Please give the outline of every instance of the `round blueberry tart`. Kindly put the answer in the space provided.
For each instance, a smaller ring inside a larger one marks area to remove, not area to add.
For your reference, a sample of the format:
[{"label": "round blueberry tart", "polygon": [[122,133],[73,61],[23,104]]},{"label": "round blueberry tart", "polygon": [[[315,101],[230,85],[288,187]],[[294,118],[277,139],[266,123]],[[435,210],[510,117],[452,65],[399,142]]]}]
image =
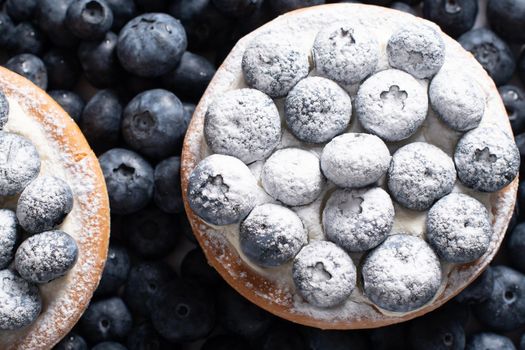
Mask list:
[{"label": "round blueberry tart", "polygon": [[475,59],[431,22],[389,9],[357,4],[333,4],[298,10],[278,18],[240,40],[221,66],[196,109],[184,143],[181,174],[185,206],[195,234],[209,261],[228,282],[248,299],[276,315],[298,323],[326,329],[353,329],[378,327],[411,319],[437,308],[465,288],[485,269],[500,245],[513,210],[517,189],[519,155],[504,108],[495,85]]},{"label": "round blueberry tart", "polygon": [[109,238],[109,204],[104,180],[97,159],[74,122],[66,112],[39,88],[28,80],[8,70],[0,68],[0,112],[2,116],[0,124],[0,349],[50,349],[68,333],[83,313],[99,281],[106,257]]}]

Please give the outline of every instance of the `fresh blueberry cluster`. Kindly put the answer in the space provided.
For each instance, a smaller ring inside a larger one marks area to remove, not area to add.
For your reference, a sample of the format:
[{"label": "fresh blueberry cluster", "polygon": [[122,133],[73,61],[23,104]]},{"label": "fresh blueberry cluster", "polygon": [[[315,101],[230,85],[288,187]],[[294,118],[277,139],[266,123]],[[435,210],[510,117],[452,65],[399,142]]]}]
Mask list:
[{"label": "fresh blueberry cluster", "polygon": [[2,203],[15,203],[14,207],[8,205],[0,210],[0,331],[15,330],[28,326],[38,317],[44,306],[39,287],[65,275],[75,264],[78,256],[78,247],[73,237],[61,230],[60,226],[73,207],[74,197],[71,189],[65,180],[51,175],[40,174],[41,160],[38,152],[31,140],[17,134],[2,130],[9,122],[9,101],[4,93],[0,91],[0,114],[2,122],[0,129],[0,183]]},{"label": "fresh blueberry cluster", "polygon": [[[395,312],[407,312],[421,307],[434,298],[442,284],[442,263],[472,263],[486,252],[491,242],[492,228],[488,209],[470,194],[452,193],[458,178],[462,185],[479,192],[495,192],[507,186],[519,173],[520,153],[512,138],[498,129],[479,126],[485,111],[485,93],[474,79],[445,65],[445,44],[439,32],[426,25],[412,25],[394,30],[385,47],[390,68],[376,72],[380,55],[379,41],[363,26],[336,23],[317,32],[312,49],[313,75],[309,77],[308,53],[281,36],[276,46],[263,51],[272,33],[262,34],[254,39],[243,54],[242,67],[247,88],[232,90],[215,97],[205,114],[204,136],[211,155],[203,159],[189,176],[188,203],[196,214],[212,225],[239,225],[240,252],[248,261],[269,269],[291,263],[293,280],[298,294],[314,307],[331,308],[346,303],[356,288],[358,274],[362,280],[360,288],[367,298],[382,309]],[[420,130],[429,113],[429,106],[459,140],[452,156],[431,143],[405,141]],[[399,206],[416,211],[427,211],[426,230],[412,235],[394,227],[396,212],[391,196]],[[320,240],[300,215],[300,209],[318,201],[324,239]],[[278,97],[284,99],[283,119],[288,127],[282,131]],[[364,253],[363,261],[353,260],[348,253]],[[291,148],[282,142],[285,137],[295,139]],[[312,145],[322,147],[321,152],[312,151]],[[401,148],[392,143],[404,141]],[[262,166],[248,167],[258,161]],[[352,120],[352,100],[355,114]]]},{"label": "fresh blueberry cluster", "polygon": [[[281,321],[248,302],[221,281],[198,247],[184,216],[179,173],[182,138],[195,107],[213,74],[237,39],[284,12],[308,6],[337,2],[355,3],[359,0],[0,0],[0,63],[27,77],[43,88],[75,119],[94,150],[100,157],[108,185],[112,209],[111,247],[101,284],[84,318],[56,349],[265,349],[319,350],[358,349],[459,349],[482,349],[492,346],[513,349],[506,338],[493,332],[512,336],[518,349],[524,321],[515,315],[525,314],[520,283],[524,269],[525,225],[513,226],[524,218],[517,209],[506,245],[498,261],[522,272],[509,279],[514,270],[490,268],[454,302],[425,317],[399,325],[367,331],[320,331]],[[360,2],[399,9],[431,20],[469,49],[498,84],[515,134],[525,133],[525,96],[518,79],[525,81],[525,54],[518,51],[523,41],[524,0],[400,0],[365,0]],[[245,77],[250,86],[273,98],[284,98],[310,71],[307,54],[273,38],[253,44],[250,58],[247,51]],[[356,200],[366,209],[369,196],[384,198],[387,193],[352,188],[372,185],[387,171],[391,156],[386,143],[376,136],[370,140],[356,140],[363,162],[349,174],[337,172],[348,167],[331,164],[321,156],[321,175],[331,171],[330,181],[344,188],[332,201],[348,198],[350,213]],[[442,70],[433,80],[429,106],[452,128],[465,132],[478,122],[481,106],[475,86],[456,75],[452,85]],[[322,40],[314,46],[318,70],[342,61],[350,67],[323,77],[340,85],[360,81],[372,73],[377,48],[364,40],[354,43],[371,49],[358,56],[349,51],[338,61],[322,48],[327,45],[345,46],[346,33],[338,32],[329,42]],[[335,133],[329,144],[333,143],[330,160],[347,159],[356,152],[342,156],[349,141]],[[331,239],[342,247],[353,244],[361,250],[371,249],[362,243],[382,240],[380,231],[376,235],[346,242]],[[260,80],[260,71],[275,71],[284,67],[296,73],[273,80]],[[478,13],[487,13],[490,29],[472,29]],[[390,213],[389,200],[376,207],[372,202],[368,219],[380,212]],[[280,211],[294,228],[298,219],[282,204]],[[0,95],[0,125],[4,125],[8,114]],[[365,160],[370,143],[376,151],[374,165]],[[347,219],[342,225],[369,225],[371,221]],[[388,215],[373,223],[388,231]],[[335,130],[346,122],[342,121],[325,126],[325,130]],[[525,135],[516,139],[525,157]],[[14,258],[0,252],[0,265]],[[163,287],[169,283],[176,283],[169,296]],[[525,190],[521,191],[520,208],[525,207]],[[275,62],[259,52],[276,54]],[[346,123],[358,123],[358,117],[354,114]],[[280,128],[293,130],[285,119]],[[0,211],[0,218],[17,214]],[[451,93],[446,104],[439,96]],[[393,88],[388,97],[403,93]],[[272,250],[267,257],[283,257]],[[462,118],[450,118],[462,111]],[[316,183],[319,175],[309,174]],[[179,20],[182,27],[165,14]],[[16,279],[8,275],[4,283]],[[126,108],[136,96],[133,107]],[[511,327],[519,332],[506,333]],[[367,33],[361,38],[373,40]],[[465,336],[483,331],[479,336]]]}]

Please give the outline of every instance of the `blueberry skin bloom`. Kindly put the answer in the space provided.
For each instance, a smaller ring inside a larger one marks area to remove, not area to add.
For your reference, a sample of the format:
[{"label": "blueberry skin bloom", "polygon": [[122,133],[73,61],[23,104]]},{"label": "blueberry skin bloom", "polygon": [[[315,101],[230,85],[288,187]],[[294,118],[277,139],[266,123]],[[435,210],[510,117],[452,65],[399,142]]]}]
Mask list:
[{"label": "blueberry skin bloom", "polygon": [[498,88],[498,90],[505,106],[514,135],[517,135],[525,131],[525,92],[520,87],[513,85],[503,85]]},{"label": "blueberry skin bloom", "polygon": [[74,35],[82,39],[91,40],[102,38],[106,32],[110,31],[113,21],[113,14],[110,8],[104,0],[75,0],[67,9],[65,23]]},{"label": "blueberry skin bloom", "polygon": [[479,28],[469,31],[458,38],[458,42],[462,45],[464,49],[471,52],[477,60],[483,67],[498,86],[507,83],[511,78],[514,72],[516,65],[514,57],[508,45],[498,37],[495,33],[488,29],[484,28]]},{"label": "blueberry skin bloom", "polygon": [[512,341],[508,337],[500,335],[495,333],[487,332],[483,332],[472,335],[467,342],[465,350],[483,350],[487,349],[510,350],[516,350],[516,349]]},{"label": "blueberry skin bloom", "polygon": [[78,123],[80,120],[85,104],[81,97],[75,93],[71,91],[65,90],[54,90],[47,93],[67,112],[74,121]]},{"label": "blueberry skin bloom", "polygon": [[439,0],[425,0],[423,6],[423,14],[424,18],[428,19],[439,25],[444,32],[455,38],[469,30],[473,27],[478,11],[478,0],[459,0],[455,1]]},{"label": "blueberry skin bloom", "polygon": [[145,207],[152,197],[153,193],[154,182],[153,169],[150,164],[136,153],[125,149],[115,148],[106,152],[99,157],[99,160],[105,179],[107,185],[111,209],[114,214],[129,214],[137,211]]},{"label": "blueberry skin bloom", "polygon": [[176,67],[187,47],[187,40],[185,30],[178,20],[166,14],[156,13],[149,13],[136,17],[126,24],[120,32],[117,47],[117,53],[122,66],[128,71],[139,76],[146,77],[156,77],[166,73]]},{"label": "blueberry skin bloom", "polygon": [[487,18],[492,29],[505,40],[517,43],[525,43],[525,0],[489,0],[487,4]]},{"label": "blueberry skin bloom", "polygon": [[22,277],[28,281],[40,284],[49,282],[64,275],[73,267],[77,260],[78,254],[78,248],[74,239],[66,233],[60,230],[44,232],[30,237],[23,242],[18,249],[15,256],[15,267]]},{"label": "blueberry skin bloom", "polygon": [[110,298],[91,302],[89,306],[79,321],[79,325],[83,335],[90,343],[97,343],[112,339],[124,339],[131,330],[133,323],[132,315],[123,301],[117,297]]},{"label": "blueberry skin bloom", "polygon": [[525,325],[525,276],[517,271],[505,266],[493,266],[494,282],[494,287],[490,296],[487,300],[480,304],[474,306],[474,312],[478,320],[487,326],[498,331],[511,331]]},{"label": "blueberry skin bloom", "polygon": [[154,89],[139,94],[128,103],[124,110],[122,124],[122,132],[125,142],[134,150],[148,157],[157,159],[161,159],[174,154],[177,148],[181,146],[185,130],[184,111],[181,101],[172,93],[166,90],[158,89]]}]

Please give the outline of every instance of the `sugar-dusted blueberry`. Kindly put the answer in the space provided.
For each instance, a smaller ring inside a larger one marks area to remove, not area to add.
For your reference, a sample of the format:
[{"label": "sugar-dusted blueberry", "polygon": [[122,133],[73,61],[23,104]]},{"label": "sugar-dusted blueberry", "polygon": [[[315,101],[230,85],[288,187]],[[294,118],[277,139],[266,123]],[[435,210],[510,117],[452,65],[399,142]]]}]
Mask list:
[{"label": "sugar-dusted blueberry", "polygon": [[376,39],[371,32],[354,25],[342,23],[337,23],[323,28],[316,36],[313,48],[313,57],[316,70],[322,75],[344,85],[348,85],[358,83],[374,72],[378,63],[379,53],[379,45]]},{"label": "sugar-dusted blueberry", "polygon": [[517,135],[525,131],[525,91],[518,86],[514,85],[503,85],[498,88],[498,90],[505,106],[508,116],[514,135]]},{"label": "sugar-dusted blueberry", "polygon": [[109,31],[113,23],[113,14],[111,9],[107,3],[103,0],[77,0],[72,2],[67,11],[65,22],[69,30],[76,36],[82,39],[91,40],[101,39],[105,33]]},{"label": "sugar-dusted blueberry", "polygon": [[82,41],[79,46],[77,51],[79,60],[86,78],[93,86],[100,88],[104,88],[112,86],[118,82],[122,75],[123,70],[119,63],[116,52],[118,37],[114,32],[106,32],[102,39],[94,40]]},{"label": "sugar-dusted blueberry", "polygon": [[15,260],[15,267],[18,273],[26,280],[37,284],[47,283],[65,275],[76,263],[78,255],[78,247],[74,238],[64,232],[59,230],[43,232],[32,236],[23,241],[16,251]]},{"label": "sugar-dusted blueberry", "polygon": [[380,137],[386,141],[399,141],[405,139],[414,134],[424,121],[428,110],[428,98],[426,88],[419,83],[414,77],[402,71],[394,69],[388,69],[375,74],[370,77],[360,86],[355,101],[355,111],[360,122],[365,130]]},{"label": "sugar-dusted blueberry", "polygon": [[492,329],[505,332],[514,330],[525,325],[525,276],[521,273],[511,268],[501,265],[493,267],[494,283],[494,287],[488,299],[479,304],[473,305],[473,310],[476,318],[484,324]]},{"label": "sugar-dusted blueberry", "polygon": [[132,327],[133,321],[131,313],[120,297],[113,297],[106,299],[92,301],[82,316],[79,322],[79,329],[88,342],[93,343],[97,343],[109,340],[125,339]]},{"label": "sugar-dusted blueberry", "polygon": [[166,73],[175,68],[187,46],[187,40],[184,28],[178,20],[166,14],[160,13],[147,13],[136,17],[127,23],[120,32],[117,47],[117,51],[118,57],[122,65],[128,72],[145,77],[156,77]]},{"label": "sugar-dusted blueberry", "polygon": [[460,71],[443,69],[435,75],[430,84],[428,93],[431,107],[446,124],[453,129],[459,131],[466,131],[477,127],[481,121],[485,110],[485,94],[477,82]]},{"label": "sugar-dusted blueberry", "polygon": [[388,186],[390,193],[398,203],[410,209],[417,210],[426,210],[438,199],[451,192],[456,180],[456,171],[453,160],[444,152],[436,146],[422,142],[415,142],[399,148],[394,154],[388,172]]},{"label": "sugar-dusted blueberry", "polygon": [[247,164],[262,159],[270,154],[279,142],[281,135],[281,122],[278,110],[272,99],[260,91],[253,89],[240,89],[230,91],[216,97],[209,106],[206,112],[204,124],[204,134],[208,145],[213,152],[233,156],[238,158]]},{"label": "sugar-dusted blueberry", "polygon": [[290,206],[299,206],[308,204],[316,200],[319,196],[324,188],[326,181],[320,169],[320,162],[318,156],[309,151],[297,148],[285,148],[277,151],[268,158],[264,164],[261,175],[263,187],[272,197]]},{"label": "sugar-dusted blueberry", "polygon": [[9,102],[6,95],[1,91],[0,92],[0,130],[2,130],[5,125],[8,121],[9,113],[10,109],[9,106]]},{"label": "sugar-dusted blueberry", "polygon": [[494,192],[500,190],[514,180],[518,173],[520,165],[520,156],[519,151],[513,139],[496,127],[480,127],[466,133],[457,143],[454,155],[454,160],[459,178],[463,184],[478,191],[487,192]]},{"label": "sugar-dusted blueberry", "polygon": [[78,81],[80,74],[80,65],[77,57],[75,53],[68,50],[57,48],[52,48],[46,52],[42,58],[47,70],[48,80],[48,86],[50,89],[61,90],[70,90],[74,88]]},{"label": "sugar-dusted blueberry", "polygon": [[107,187],[112,213],[117,214],[130,214],[139,210],[145,207],[151,199],[153,195],[154,183],[153,169],[150,164],[136,153],[131,151],[119,148],[115,148],[106,152],[99,157],[99,161],[104,175]]},{"label": "sugar-dusted blueberry", "polygon": [[513,343],[511,339],[505,336],[498,334],[490,332],[480,332],[482,333],[477,333],[470,336],[466,344],[465,350],[517,350]]},{"label": "sugar-dusted blueberry", "polygon": [[130,258],[126,248],[115,244],[110,244],[108,249],[107,258],[101,278],[100,282],[95,292],[97,296],[116,293],[122,285],[126,282],[130,268]]},{"label": "sugar-dusted blueberry", "polygon": [[67,182],[60,178],[48,175],[46,176],[41,176],[32,181],[24,190],[20,196],[17,203],[16,214],[20,224],[28,233],[37,233],[52,229],[59,226],[72,209],[74,200],[72,191]]},{"label": "sugar-dusted blueberry", "polygon": [[241,224],[240,227],[239,238],[241,250],[250,260],[263,267],[272,267],[279,266],[292,259],[308,241],[308,233],[299,216],[289,209],[280,205],[267,203],[255,207]]},{"label": "sugar-dusted blueberry", "polygon": [[492,268],[490,266],[486,268],[487,269],[462,291],[453,299],[460,303],[473,304],[478,304],[488,299],[492,293],[494,286],[494,277]]},{"label": "sugar-dusted blueberry", "polygon": [[270,5],[276,14],[280,14],[301,8],[318,5],[324,4],[326,0],[269,0]]},{"label": "sugar-dusted blueberry", "polygon": [[82,112],[80,123],[80,127],[84,135],[97,154],[104,152],[118,144],[121,127],[122,111],[122,106],[115,91],[108,89],[97,91],[86,104]]},{"label": "sugar-dusted blueberry", "polygon": [[390,153],[384,142],[378,136],[362,133],[347,133],[334,138],[325,146],[321,155],[321,167],[324,175],[338,186],[348,188],[357,188],[366,186],[375,183],[387,172],[391,159]]},{"label": "sugar-dusted blueberry", "polygon": [[323,211],[322,219],[324,231],[328,239],[332,241],[349,252],[356,252],[365,251],[375,247],[383,241],[390,232],[393,226],[395,213],[393,204],[388,193],[379,187],[353,190],[349,190],[339,189],[332,193],[327,202]]},{"label": "sugar-dusted blueberry", "polygon": [[430,78],[439,71],[445,60],[445,44],[439,32],[435,29],[424,24],[402,26],[389,39],[387,45],[387,52],[390,65],[395,68],[405,71],[410,74],[419,79]]},{"label": "sugar-dusted blueberry", "polygon": [[279,38],[279,40],[275,40],[275,36],[270,34],[264,34],[258,36],[250,42],[243,55],[242,62],[242,68],[246,82],[251,87],[257,89],[274,98],[283,97],[302,79],[308,75],[310,68],[308,53],[286,38]]},{"label": "sugar-dusted blueberry", "polygon": [[5,63],[5,67],[18,74],[28,79],[43,90],[47,89],[48,80],[46,68],[42,60],[38,57],[32,54],[27,53],[23,53],[12,57]]},{"label": "sugar-dusted blueberry", "polygon": [[351,258],[344,250],[333,243],[328,241],[313,241],[302,248],[298,255],[294,258],[292,272],[293,280],[299,294],[309,303],[317,307],[327,308],[336,306],[342,303],[350,296],[356,285],[356,268]]},{"label": "sugar-dusted blueberry", "polygon": [[206,58],[200,55],[186,51],[182,56],[180,61],[174,70],[170,71],[162,76],[162,81],[164,86],[175,93],[180,98],[186,98],[197,102],[201,97],[215,73],[216,70],[213,64]]},{"label": "sugar-dusted blueberry", "polygon": [[525,223],[520,223],[511,231],[508,237],[507,243],[508,255],[511,261],[511,266],[512,266],[520,271],[525,272],[525,254],[522,253],[525,251]]},{"label": "sugar-dusted blueberry", "polygon": [[152,312],[151,316],[152,322],[155,328],[163,337],[172,342],[185,342],[192,341],[206,337],[212,330],[215,325],[216,319],[216,313],[215,302],[210,291],[201,286],[189,281],[179,279],[162,286],[152,298],[151,307]]},{"label": "sugar-dusted blueberry", "polygon": [[176,153],[177,147],[181,146],[183,137],[185,132],[185,122],[183,117],[184,111],[181,101],[172,93],[166,90],[160,89],[144,91],[132,99],[125,108],[123,113],[122,128],[123,138],[130,148],[148,157],[159,159],[165,158]]},{"label": "sugar-dusted blueberry", "polygon": [[15,212],[8,209],[0,209],[0,270],[8,267],[14,257],[17,246],[21,237],[20,231],[18,228],[18,223]]},{"label": "sugar-dusted blueberry", "polygon": [[79,123],[85,104],[83,100],[79,95],[72,91],[64,90],[53,90],[48,92],[49,95],[66,111],[75,122]]},{"label": "sugar-dusted blueberry", "polygon": [[373,303],[386,310],[397,312],[407,312],[421,307],[432,299],[441,285],[441,267],[439,259],[428,244],[421,238],[405,234],[395,234],[387,238],[384,242],[369,253],[364,262],[362,269],[363,287],[364,293]]},{"label": "sugar-dusted blueberry", "polygon": [[88,350],[89,348],[86,342],[83,337],[76,333],[70,332],[52,349],[57,350]]},{"label": "sugar-dusted blueberry", "polygon": [[485,28],[477,28],[467,32],[458,38],[458,42],[462,45],[464,49],[472,53],[476,59],[483,67],[498,86],[507,83],[511,78],[515,70],[516,64],[514,56],[508,45],[489,29]]},{"label": "sugar-dusted blueberry", "polygon": [[333,81],[320,77],[308,77],[298,82],[291,90],[286,98],[284,110],[285,114],[286,123],[289,129],[294,136],[303,141],[311,143],[321,143],[330,141],[332,138],[342,133],[348,126],[350,122],[352,111],[352,105],[350,97],[342,88]]},{"label": "sugar-dusted blueberry", "polygon": [[0,299],[3,301],[0,304],[0,330],[14,330],[22,328],[34,322],[40,313],[42,308],[42,302],[38,287],[19,276],[10,270],[2,270],[0,273]]},{"label": "sugar-dusted blueberry", "polygon": [[156,165],[154,172],[154,180],[155,182],[154,197],[155,204],[163,211],[167,213],[182,213],[184,210],[180,177],[180,171],[181,159],[177,156],[176,156],[165,159]]},{"label": "sugar-dusted blueberry", "polygon": [[54,45],[62,47],[72,47],[79,41],[67,28],[65,23],[66,13],[68,8],[73,1],[74,0],[38,0],[37,4],[36,15],[39,24]]},{"label": "sugar-dusted blueberry", "polygon": [[0,196],[11,196],[20,193],[38,174],[40,170],[40,158],[37,150],[33,144],[27,139],[19,135],[0,131],[0,154],[3,155],[0,159]]},{"label": "sugar-dusted blueberry", "polygon": [[423,6],[423,17],[439,25],[444,32],[455,38],[471,29],[474,25],[478,11],[478,0],[458,0],[454,1],[440,0],[425,0]]},{"label": "sugar-dusted blueberry", "polygon": [[440,257],[446,261],[456,263],[466,263],[471,262],[481,257],[487,250],[491,241],[492,235],[492,226],[488,211],[482,203],[475,199],[465,194],[457,193],[451,193],[438,200],[430,209],[427,214],[426,227],[426,233],[429,243]]},{"label": "sugar-dusted blueberry", "polygon": [[521,0],[488,0],[486,13],[488,22],[490,23],[490,27],[500,36],[504,39],[519,44],[525,44],[525,21],[523,20],[525,17],[525,1]]},{"label": "sugar-dusted blueberry", "polygon": [[259,189],[255,178],[248,167],[238,159],[230,156],[215,154],[204,158],[190,174],[187,194],[190,207],[195,213],[208,222],[217,225],[225,225],[239,222],[246,217],[256,204]]}]

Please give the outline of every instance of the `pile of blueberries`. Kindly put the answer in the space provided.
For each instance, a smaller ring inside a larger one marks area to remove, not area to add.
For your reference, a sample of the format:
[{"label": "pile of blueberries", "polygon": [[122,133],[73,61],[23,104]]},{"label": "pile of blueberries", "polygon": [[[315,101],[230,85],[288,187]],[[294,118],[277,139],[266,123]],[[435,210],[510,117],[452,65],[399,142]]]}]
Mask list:
[{"label": "pile of blueberries", "polygon": [[[302,7],[323,4],[325,0],[0,0],[0,64],[26,77],[48,92],[76,121],[100,159],[108,187],[112,212],[112,227],[110,249],[102,280],[89,307],[78,324],[55,349],[180,349],[227,350],[248,349],[319,350],[360,349],[525,349],[525,341],[519,342],[525,327],[525,224],[520,208],[525,208],[525,182],[522,186],[507,238],[495,263],[469,288],[437,311],[403,324],[367,331],[322,331],[285,322],[249,303],[223,282],[206,261],[192,234],[184,214],[178,175],[183,137],[195,106],[218,66],[239,38],[282,13]],[[436,23],[476,57],[497,84],[506,106],[521,154],[525,158],[525,94],[519,85],[525,82],[525,51],[519,54],[525,39],[525,0],[404,0],[398,3],[387,0],[369,0],[363,2],[390,7],[420,15]],[[485,7],[490,28],[472,29],[481,6]]]}]

